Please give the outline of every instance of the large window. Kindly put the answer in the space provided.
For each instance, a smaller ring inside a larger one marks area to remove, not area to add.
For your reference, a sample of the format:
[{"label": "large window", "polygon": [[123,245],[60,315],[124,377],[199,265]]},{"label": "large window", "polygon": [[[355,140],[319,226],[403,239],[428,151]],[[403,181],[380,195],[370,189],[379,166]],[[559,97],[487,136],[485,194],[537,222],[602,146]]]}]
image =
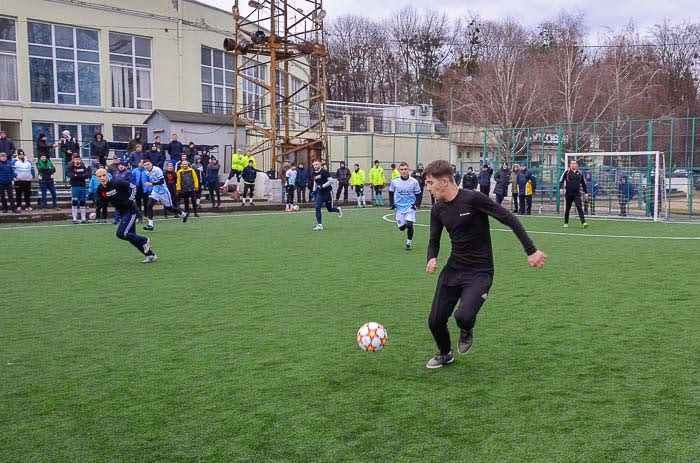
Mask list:
[{"label": "large window", "polygon": [[151,44],[150,39],[146,38],[115,33],[109,33],[111,79],[112,83],[112,106],[116,108],[152,109],[151,60]]},{"label": "large window", "polygon": [[15,20],[8,18],[0,17],[0,101],[18,101],[17,65],[16,46],[16,31]]},{"label": "large window", "polygon": [[[61,137],[61,132],[68,130],[72,137],[76,138],[81,146],[81,155],[86,159],[89,155],[89,143],[93,140],[96,133],[102,131],[102,126],[98,124],[88,124],[66,123],[48,122],[32,121],[32,138],[35,143],[40,133],[46,134],[48,143],[58,142]],[[58,157],[58,152],[56,148],[54,156]]]},{"label": "large window", "polygon": [[[243,78],[242,82],[243,110],[245,113],[244,117],[259,123],[265,123],[264,98],[264,88]],[[265,64],[259,63],[253,59],[246,58],[241,69],[242,73],[263,82],[266,80]]]},{"label": "large window", "polygon": [[28,30],[31,97],[32,102],[88,106],[101,106],[98,31],[37,22],[28,22]]},{"label": "large window", "polygon": [[201,53],[202,106],[202,112],[210,113],[231,114],[235,89],[234,58],[232,54],[212,49],[202,46]]}]

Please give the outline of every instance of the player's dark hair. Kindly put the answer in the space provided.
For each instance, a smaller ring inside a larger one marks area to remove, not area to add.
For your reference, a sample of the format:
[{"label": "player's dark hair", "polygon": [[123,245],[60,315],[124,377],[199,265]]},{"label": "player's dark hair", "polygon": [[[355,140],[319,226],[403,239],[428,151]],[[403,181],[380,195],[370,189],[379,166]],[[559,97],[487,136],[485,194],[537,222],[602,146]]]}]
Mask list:
[{"label": "player's dark hair", "polygon": [[400,167],[404,166],[409,167],[408,163],[406,162],[402,162],[399,164],[399,168]]},{"label": "player's dark hair", "polygon": [[454,182],[453,170],[451,165],[448,161],[442,160],[432,161],[425,169],[424,172],[424,176],[429,176],[433,178],[439,178],[448,177]]}]

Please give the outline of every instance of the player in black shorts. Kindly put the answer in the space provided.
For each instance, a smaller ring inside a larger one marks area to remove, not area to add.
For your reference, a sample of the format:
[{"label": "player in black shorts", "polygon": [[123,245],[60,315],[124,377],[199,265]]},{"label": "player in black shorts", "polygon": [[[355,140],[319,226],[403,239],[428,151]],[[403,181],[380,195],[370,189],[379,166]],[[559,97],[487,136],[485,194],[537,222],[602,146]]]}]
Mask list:
[{"label": "player in black shorts", "polygon": [[431,211],[430,228],[426,273],[435,273],[443,226],[447,230],[451,240],[452,252],[439,277],[429,319],[429,326],[440,351],[427,364],[427,368],[438,368],[454,361],[447,322],[459,300],[459,305],[454,316],[460,331],[458,350],[463,355],[470,351],[473,341],[473,330],[477,314],[487,297],[492,283],[494,268],[488,216],[495,218],[512,229],[522,244],[528,256],[529,266],[542,267],[548,257],[542,252],[537,250],[519,221],[506,209],[496,203],[480,192],[460,189],[455,182],[451,165],[446,161],[434,161],[425,168],[426,187],[437,200]]},{"label": "player in black shorts", "polygon": [[150,247],[150,239],[136,234],[135,222],[139,213],[138,208],[134,200],[136,192],[136,186],[126,181],[118,180],[110,180],[106,169],[101,168],[96,171],[96,176],[100,184],[96,191],[96,195],[103,201],[109,202],[119,214],[119,224],[117,228],[116,234],[119,239],[128,241],[141,252],[145,255],[144,263],[151,263],[156,261],[157,257]]},{"label": "player in black shorts", "polygon": [[572,203],[575,204],[583,229],[588,227],[582,207],[581,194],[581,190],[583,190],[584,198],[588,199],[588,192],[583,173],[578,168],[577,160],[570,160],[570,168],[563,173],[559,183],[560,194],[565,196],[565,211],[564,228],[569,228],[569,219]]}]

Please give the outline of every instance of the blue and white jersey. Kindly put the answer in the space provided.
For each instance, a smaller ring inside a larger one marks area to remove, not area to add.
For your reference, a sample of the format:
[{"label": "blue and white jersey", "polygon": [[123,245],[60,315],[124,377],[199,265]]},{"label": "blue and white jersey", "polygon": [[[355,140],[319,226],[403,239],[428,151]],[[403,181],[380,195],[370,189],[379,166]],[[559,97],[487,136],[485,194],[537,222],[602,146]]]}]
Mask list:
[{"label": "blue and white jersey", "polygon": [[394,202],[397,212],[406,212],[412,208],[416,201],[416,195],[420,193],[421,191],[420,185],[416,179],[412,177],[405,179],[398,177],[391,181],[389,191],[394,192]]},{"label": "blue and white jersey", "polygon": [[153,185],[153,192],[157,194],[163,194],[168,192],[165,182],[163,171],[158,167],[154,165],[151,170],[147,173],[149,180]]}]

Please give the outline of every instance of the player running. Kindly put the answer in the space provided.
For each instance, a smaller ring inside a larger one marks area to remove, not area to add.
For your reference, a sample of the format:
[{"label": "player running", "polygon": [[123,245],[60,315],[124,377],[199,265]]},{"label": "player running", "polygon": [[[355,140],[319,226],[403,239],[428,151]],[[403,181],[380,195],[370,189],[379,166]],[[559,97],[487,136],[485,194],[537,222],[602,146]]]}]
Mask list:
[{"label": "player running", "polygon": [[392,180],[388,190],[393,194],[393,204],[396,210],[396,222],[400,231],[407,231],[406,251],[412,250],[412,240],[414,232],[414,224],[416,220],[416,197],[421,192],[421,188],[418,182],[415,178],[409,176],[409,165],[405,162],[401,162],[398,170],[400,175]]},{"label": "player running", "polygon": [[564,222],[564,228],[568,228],[569,217],[572,204],[574,202],[583,228],[587,228],[588,224],[586,223],[581,200],[581,190],[583,190],[585,199],[588,199],[588,194],[587,187],[584,176],[578,168],[577,160],[572,159],[570,162],[570,168],[564,172],[559,182],[560,194],[565,196],[565,200],[566,204]]},{"label": "player running", "polygon": [[128,241],[141,252],[146,256],[142,263],[151,263],[157,261],[157,255],[150,249],[150,239],[137,235],[136,232],[135,222],[138,214],[138,209],[134,199],[136,192],[136,186],[126,181],[114,180],[110,180],[106,169],[101,168],[96,171],[96,176],[100,184],[97,188],[96,193],[102,200],[111,204],[119,214],[120,220],[117,229],[116,234],[119,239]]},{"label": "player running", "polygon": [[337,213],[339,219],[343,216],[341,207],[333,207],[331,179],[330,175],[327,170],[322,168],[319,159],[312,162],[313,171],[312,175],[313,179],[313,191],[315,194],[315,206],[317,225],[312,229],[315,231],[323,231],[321,208],[325,202],[328,211]]},{"label": "player running", "polygon": [[447,229],[451,242],[452,252],[439,276],[429,319],[429,327],[440,351],[427,363],[426,368],[439,368],[454,361],[447,322],[459,300],[459,305],[454,317],[460,330],[458,353],[465,354],[470,351],[473,341],[473,330],[477,314],[487,297],[492,283],[494,267],[488,216],[493,217],[513,230],[528,255],[528,264],[533,267],[542,267],[548,257],[535,247],[520,222],[507,210],[478,191],[461,189],[455,184],[451,165],[446,161],[440,160],[429,163],[424,173],[428,190],[438,200],[431,210],[430,227],[430,238],[428,247],[426,273],[431,274],[435,273],[443,226]]},{"label": "player running", "polygon": [[179,209],[174,207],[171,195],[165,183],[165,178],[161,168],[153,165],[151,161],[147,159],[142,162],[150,181],[144,185],[152,189],[146,205],[146,212],[148,220],[148,225],[142,228],[147,231],[154,231],[153,208],[156,203],[160,202],[166,210],[171,212],[178,216],[182,216],[182,221],[186,223],[188,214],[183,212]]}]

